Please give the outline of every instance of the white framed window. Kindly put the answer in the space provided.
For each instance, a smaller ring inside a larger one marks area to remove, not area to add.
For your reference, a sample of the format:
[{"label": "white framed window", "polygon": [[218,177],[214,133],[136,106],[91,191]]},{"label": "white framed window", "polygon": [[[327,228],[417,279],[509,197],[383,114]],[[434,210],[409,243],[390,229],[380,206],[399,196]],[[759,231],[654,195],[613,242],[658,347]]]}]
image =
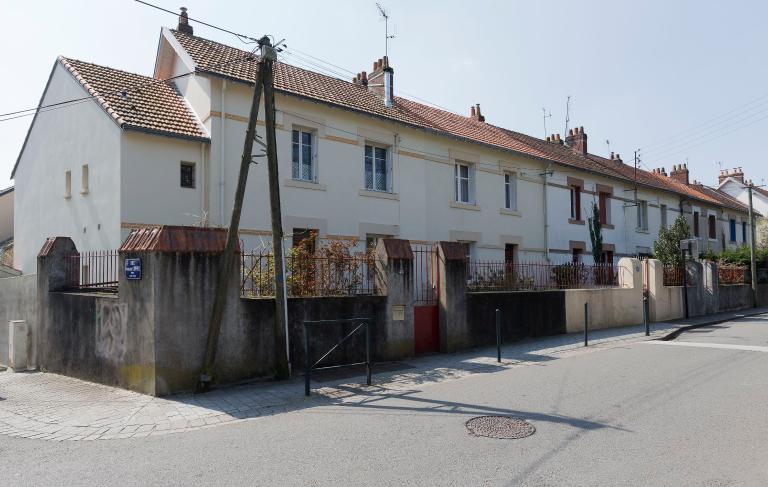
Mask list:
[{"label": "white framed window", "polygon": [[370,144],[366,144],[364,155],[364,178],[365,188],[372,191],[390,192],[391,182],[388,149],[382,146]]},{"label": "white framed window", "polygon": [[455,201],[460,203],[471,204],[475,204],[474,197],[474,168],[470,163],[457,162],[454,167],[455,187]]},{"label": "white framed window", "polygon": [[64,198],[71,198],[71,187],[72,181],[71,176],[71,172],[72,171],[68,170],[65,173],[65,185]]},{"label": "white framed window", "polygon": [[292,130],[292,178],[296,180],[315,182],[316,178],[314,150],[314,134],[310,131],[298,129]]},{"label": "white framed window", "polygon": [[88,164],[83,164],[81,168],[81,194],[86,195],[89,191],[89,168]]},{"label": "white framed window", "polygon": [[505,208],[511,210],[517,210],[517,175],[513,173],[505,173],[504,177],[505,197]]},{"label": "white framed window", "polygon": [[641,200],[637,200],[637,228],[641,230],[648,231],[648,205],[647,201]]}]

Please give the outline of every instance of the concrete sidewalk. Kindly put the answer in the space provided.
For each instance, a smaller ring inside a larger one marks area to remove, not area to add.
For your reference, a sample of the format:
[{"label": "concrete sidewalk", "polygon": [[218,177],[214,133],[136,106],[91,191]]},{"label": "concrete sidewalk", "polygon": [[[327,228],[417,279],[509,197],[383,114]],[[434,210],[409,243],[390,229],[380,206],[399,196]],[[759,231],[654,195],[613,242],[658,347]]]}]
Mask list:
[{"label": "concrete sidewalk", "polygon": [[721,322],[768,312],[765,307],[651,325],[651,337],[646,337],[643,325],[590,331],[590,347],[583,347],[583,333],[579,333],[527,340],[505,345],[502,352],[502,363],[496,363],[496,348],[475,349],[459,353],[428,356],[396,363],[382,364],[374,368],[374,386],[359,386],[360,376],[337,377],[313,383],[313,397],[303,397],[303,382],[299,372],[296,379],[280,382],[259,382],[218,389],[204,395],[182,394],[159,398],[52,374],[34,372],[24,373],[0,372],[0,434],[57,441],[132,438],[183,432],[334,403],[361,403],[369,400],[416,390],[440,382],[562,358],[571,354],[619,346],[628,342],[662,338],[683,328]]}]

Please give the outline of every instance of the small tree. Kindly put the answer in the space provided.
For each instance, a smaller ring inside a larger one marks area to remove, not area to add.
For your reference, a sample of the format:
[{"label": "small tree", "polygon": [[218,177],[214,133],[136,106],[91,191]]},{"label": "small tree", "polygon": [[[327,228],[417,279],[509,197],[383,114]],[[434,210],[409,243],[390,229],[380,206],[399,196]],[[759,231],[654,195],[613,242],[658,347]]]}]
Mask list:
[{"label": "small tree", "polygon": [[655,257],[659,259],[663,264],[668,265],[678,264],[682,263],[680,248],[680,241],[689,237],[689,226],[685,217],[681,215],[676,218],[671,227],[660,227],[658,240],[654,242],[653,247]]},{"label": "small tree", "polygon": [[592,217],[588,219],[590,236],[592,247],[592,255],[595,263],[599,263],[603,262],[603,247],[602,224],[600,218],[600,210],[597,204],[593,201],[592,206]]}]

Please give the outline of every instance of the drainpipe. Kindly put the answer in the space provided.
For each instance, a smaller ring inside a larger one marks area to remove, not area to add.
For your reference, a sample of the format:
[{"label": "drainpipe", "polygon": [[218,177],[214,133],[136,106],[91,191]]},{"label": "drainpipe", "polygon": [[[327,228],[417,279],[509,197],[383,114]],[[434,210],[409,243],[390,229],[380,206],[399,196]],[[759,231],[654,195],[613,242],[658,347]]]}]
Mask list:
[{"label": "drainpipe", "polygon": [[544,230],[544,245],[545,259],[548,263],[550,261],[550,257],[548,233],[549,233],[548,214],[548,191],[547,187],[548,185],[547,180],[550,170],[551,163],[548,163],[545,170],[542,174],[543,178],[543,208]]},{"label": "drainpipe", "polygon": [[224,226],[225,218],[225,136],[225,93],[227,85],[227,81],[222,79],[220,98],[221,113],[220,128],[220,180],[219,184],[220,200],[220,224]]},{"label": "drainpipe", "polygon": [[201,154],[200,158],[201,162],[200,166],[201,182],[201,226],[209,227],[209,190],[208,171],[205,150],[206,146],[205,142],[201,142]]}]

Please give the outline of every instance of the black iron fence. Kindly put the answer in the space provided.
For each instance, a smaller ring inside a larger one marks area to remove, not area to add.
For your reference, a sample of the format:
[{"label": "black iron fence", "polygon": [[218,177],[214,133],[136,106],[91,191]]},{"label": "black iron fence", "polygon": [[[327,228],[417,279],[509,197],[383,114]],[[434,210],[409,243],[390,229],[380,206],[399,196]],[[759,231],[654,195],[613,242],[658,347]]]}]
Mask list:
[{"label": "black iron fence", "polygon": [[663,286],[683,286],[683,273],[685,272],[685,268],[683,264],[671,264],[663,266]]},{"label": "black iron fence", "polygon": [[414,305],[419,306],[427,306],[437,304],[438,298],[439,269],[437,259],[437,250],[435,245],[425,244],[416,244],[411,246],[414,255],[413,266],[413,293]]},{"label": "black iron fence", "polygon": [[737,285],[750,284],[751,282],[749,267],[740,265],[735,265],[717,264],[718,281],[720,285]]},{"label": "black iron fence", "polygon": [[[374,259],[369,253],[355,255],[311,256],[297,255],[285,257],[285,268],[287,295],[293,297],[309,297],[363,295],[376,294],[376,268]],[[266,251],[254,251],[241,253],[241,295],[247,297],[265,297],[274,296],[275,292],[274,270],[276,265],[273,253]]]},{"label": "black iron fence", "polygon": [[605,288],[621,286],[623,279],[619,272],[619,268],[611,264],[555,263],[542,263],[538,262],[518,263],[491,261],[474,261],[469,264],[468,287],[469,291],[513,291],[563,289]]},{"label": "black iron fence", "polygon": [[119,252],[115,250],[104,250],[102,251],[87,251],[66,255],[64,259],[65,265],[66,287],[71,290],[94,290],[106,292],[117,292],[119,269]]}]

